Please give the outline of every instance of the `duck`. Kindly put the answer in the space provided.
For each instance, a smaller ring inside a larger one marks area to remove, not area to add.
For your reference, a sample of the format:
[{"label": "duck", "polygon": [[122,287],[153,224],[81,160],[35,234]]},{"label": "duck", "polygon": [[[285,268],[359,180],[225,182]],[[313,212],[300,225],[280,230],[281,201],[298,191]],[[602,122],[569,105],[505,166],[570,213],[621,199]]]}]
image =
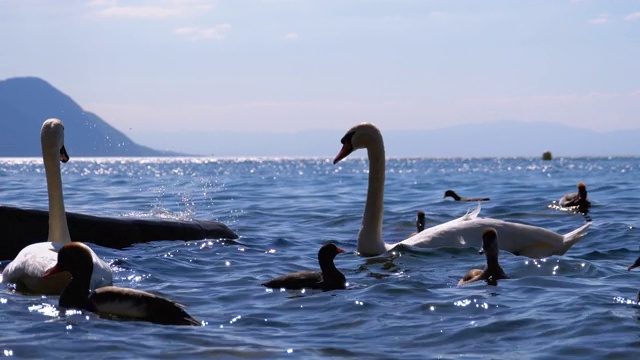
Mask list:
[{"label": "duck", "polygon": [[424,211],[420,210],[418,210],[416,214],[416,223],[415,221],[416,227],[416,232],[411,233],[410,237],[411,236],[413,236],[418,233],[425,229],[425,215]]},{"label": "duck", "polygon": [[443,198],[451,197],[456,201],[468,202],[485,201],[490,201],[490,198],[484,197],[476,197],[472,198],[460,197],[457,193],[452,190],[446,190]]},{"label": "duck", "polygon": [[344,289],[346,288],[346,278],[335,266],[334,259],[337,254],[344,253],[344,250],[331,242],[322,246],[318,252],[318,261],[320,265],[321,271],[300,271],[282,275],[261,284],[263,286],[274,289],[287,289],[291,290],[308,289],[319,289],[325,291]]},{"label": "duck", "polygon": [[630,271],[635,268],[640,267],[640,257],[638,257],[632,265],[628,267],[628,271]]},{"label": "duck", "polygon": [[84,310],[95,313],[104,318],[129,319],[145,321],[165,325],[203,325],[185,311],[183,305],[177,303],[164,297],[139,290],[112,286],[101,287],[90,292],[90,283],[94,265],[90,248],[81,242],[72,242],[64,245],[58,252],[56,264],[43,275],[45,279],[60,273],[70,273],[71,281],[62,292],[60,296],[58,305],[62,308]]},{"label": "duck", "polygon": [[[61,175],[60,162],[65,163],[70,159],[64,145],[64,126],[61,120],[54,118],[45,120],[41,129],[41,144],[47,184],[49,208],[49,218],[48,241],[26,245],[4,269],[2,273],[2,283],[15,283],[17,291],[33,294],[58,295],[71,281],[69,274],[61,274],[44,279],[41,276],[56,263],[57,253],[62,246],[71,242],[65,211]],[[95,270],[91,280],[91,289],[112,284],[112,275],[110,267],[92,251],[90,251],[94,264]]]},{"label": "duck", "polygon": [[[628,267],[628,271],[630,271],[635,268],[640,267],[640,257],[638,257],[632,265]],[[637,300],[640,304],[640,291],[639,290],[637,296]]]},{"label": "duck", "polygon": [[565,253],[583,237],[591,223],[587,223],[564,235],[539,227],[478,216],[481,209],[480,201],[475,210],[448,222],[424,229],[423,231],[399,242],[391,243],[384,242],[382,235],[385,174],[385,150],[382,134],[374,124],[366,122],[355,125],[341,138],[342,148],[333,160],[334,165],[344,159],[357,149],[367,149],[369,164],[368,189],[361,226],[357,238],[357,252],[363,256],[378,256],[401,245],[425,248],[454,247],[479,247],[482,231],[487,228],[494,228],[501,234],[501,248],[511,253],[532,258],[542,258]]},{"label": "duck", "polygon": [[485,254],[487,263],[484,269],[472,269],[458,282],[458,286],[463,285],[482,280],[486,281],[490,285],[497,285],[497,281],[503,279],[509,279],[509,278],[499,264],[498,258],[499,248],[497,237],[497,231],[492,228],[487,228],[482,233],[482,246],[479,251],[479,254]]},{"label": "duck", "polygon": [[581,182],[577,184],[578,192],[576,193],[565,194],[558,202],[561,207],[572,207],[576,206],[582,208],[588,208],[591,204],[587,198],[587,194],[586,185]]},{"label": "duck", "polygon": [[425,226],[425,215],[424,211],[418,210],[416,216],[416,228],[417,232],[415,233],[418,233],[424,230]]}]

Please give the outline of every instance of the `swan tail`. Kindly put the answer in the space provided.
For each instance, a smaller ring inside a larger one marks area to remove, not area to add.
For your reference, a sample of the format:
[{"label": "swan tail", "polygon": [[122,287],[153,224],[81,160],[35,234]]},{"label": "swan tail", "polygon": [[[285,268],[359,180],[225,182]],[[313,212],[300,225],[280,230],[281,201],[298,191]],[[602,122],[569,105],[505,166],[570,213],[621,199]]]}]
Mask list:
[{"label": "swan tail", "polygon": [[589,222],[584,225],[568,233],[563,236],[563,247],[561,255],[565,253],[568,250],[575,244],[586,234],[586,230],[590,227],[591,223]]}]

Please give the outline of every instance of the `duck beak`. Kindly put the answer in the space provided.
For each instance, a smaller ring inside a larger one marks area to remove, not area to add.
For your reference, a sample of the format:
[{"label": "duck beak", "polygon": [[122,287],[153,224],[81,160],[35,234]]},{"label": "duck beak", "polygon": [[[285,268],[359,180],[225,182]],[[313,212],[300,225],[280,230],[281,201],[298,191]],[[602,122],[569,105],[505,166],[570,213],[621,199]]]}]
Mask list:
[{"label": "duck beak", "polygon": [[41,278],[46,278],[50,276],[54,275],[61,272],[61,271],[57,264],[56,265],[47,271]]},{"label": "duck beak", "polygon": [[628,267],[628,269],[629,271],[635,268],[640,266],[640,256],[632,265]]},{"label": "duck beak", "polygon": [[335,164],[346,157],[352,152],[353,152],[353,148],[351,144],[349,142],[345,142],[342,148],[333,161],[333,164]]},{"label": "duck beak", "polygon": [[63,163],[65,163],[69,161],[69,157],[65,148],[64,145],[63,145],[60,150],[60,161]]}]

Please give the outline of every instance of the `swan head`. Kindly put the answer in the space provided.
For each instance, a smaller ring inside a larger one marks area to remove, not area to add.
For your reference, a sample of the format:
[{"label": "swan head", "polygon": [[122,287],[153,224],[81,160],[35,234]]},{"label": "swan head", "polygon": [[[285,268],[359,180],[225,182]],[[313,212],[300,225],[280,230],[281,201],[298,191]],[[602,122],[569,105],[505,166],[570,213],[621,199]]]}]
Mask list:
[{"label": "swan head", "polygon": [[488,257],[497,257],[499,252],[499,248],[497,240],[497,233],[495,229],[491,228],[488,228],[483,231],[482,236],[482,246],[480,250],[479,249],[479,254],[484,254]]},{"label": "swan head", "polygon": [[66,163],[69,159],[69,158],[64,145],[64,124],[58,119],[52,118],[46,120],[43,124],[41,130],[41,143],[43,154],[59,154],[61,162]]},{"label": "swan head", "polygon": [[68,272],[75,276],[79,274],[83,274],[89,277],[93,269],[93,259],[90,249],[85,245],[79,242],[72,242],[62,246],[58,252],[57,261],[56,265],[47,271],[42,277],[42,279],[61,272]]},{"label": "swan head", "polygon": [[357,125],[348,130],[341,140],[343,147],[335,158],[333,162],[335,164],[345,158],[357,149],[368,148],[373,145],[382,143],[382,136],[379,129],[374,124],[365,122]]}]

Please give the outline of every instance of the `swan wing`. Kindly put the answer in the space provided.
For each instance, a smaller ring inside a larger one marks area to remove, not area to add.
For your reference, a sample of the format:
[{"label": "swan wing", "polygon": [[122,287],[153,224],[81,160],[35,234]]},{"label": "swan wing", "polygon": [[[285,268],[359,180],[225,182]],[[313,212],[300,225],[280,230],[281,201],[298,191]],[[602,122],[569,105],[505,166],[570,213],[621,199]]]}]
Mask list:
[{"label": "swan wing", "polygon": [[3,271],[2,283],[15,283],[19,291],[24,291],[29,293],[48,294],[59,294],[62,290],[70,281],[70,275],[66,273],[57,274],[47,279],[41,279],[42,275],[56,264],[58,251],[62,244],[46,242],[32,244],[22,249],[15,258]]},{"label": "swan wing", "polygon": [[481,209],[481,202],[478,202],[477,208],[470,212],[468,212],[462,217],[458,219],[466,220],[469,220],[477,218],[480,213]]},{"label": "swan wing", "polygon": [[547,257],[553,255],[562,255],[583,236],[590,223],[588,223],[564,236],[543,228],[524,224],[510,222],[489,218],[475,218],[463,221],[459,218],[433,227],[428,228],[417,234],[394,245],[395,246],[400,244],[424,248],[453,247],[481,247],[482,231],[489,227],[495,228],[498,234],[498,240],[500,249],[519,255],[535,258]]},{"label": "swan wing", "polygon": [[108,286],[112,285],[113,281],[112,276],[112,272],[110,266],[104,261],[98,257],[92,249],[91,251],[93,263],[93,269],[90,286],[91,289],[96,289],[101,287]]},{"label": "swan wing", "polygon": [[[70,274],[66,273],[61,273],[42,279],[42,276],[57,263],[58,250],[65,244],[60,243],[44,242],[29,245],[21,250],[13,261],[7,265],[2,274],[2,283],[15,283],[19,290],[30,293],[43,294],[60,294],[70,281]],[[95,253],[91,251],[94,263],[94,270],[92,274],[91,287],[93,289],[112,284],[112,275],[109,265],[97,257]]]}]

